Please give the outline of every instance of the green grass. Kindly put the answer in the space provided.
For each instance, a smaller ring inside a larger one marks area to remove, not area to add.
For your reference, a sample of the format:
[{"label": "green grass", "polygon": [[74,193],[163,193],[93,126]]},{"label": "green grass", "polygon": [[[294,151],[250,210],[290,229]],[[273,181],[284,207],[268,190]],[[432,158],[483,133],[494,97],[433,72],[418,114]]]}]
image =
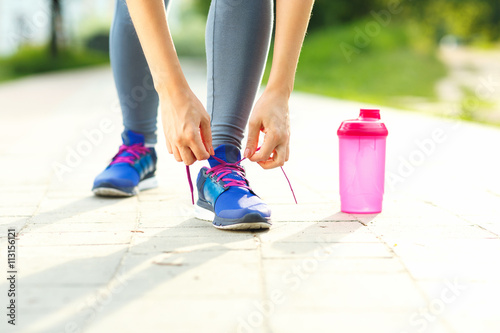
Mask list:
[{"label": "green grass", "polygon": [[460,104],[460,112],[458,117],[463,120],[480,122],[484,123],[493,124],[499,126],[498,117],[495,119],[489,119],[492,111],[495,111],[495,103],[479,98],[475,92],[470,88],[465,86],[461,86],[463,97]]},{"label": "green grass", "polygon": [[[342,42],[356,48],[354,40],[355,28],[364,29],[367,21],[360,21],[348,26],[341,26],[324,30],[313,31],[306,37],[298,66],[295,84],[296,90],[320,94],[345,99],[377,104],[401,107],[401,97],[418,97],[432,100],[436,99],[434,87],[437,80],[446,75],[446,68],[437,58],[432,44],[419,34],[417,27],[408,24],[404,25],[393,23],[386,27],[381,28],[380,33],[370,38],[370,43],[364,48],[358,48],[359,54],[353,53],[349,62],[340,48]],[[268,62],[265,78],[267,80],[270,62]]]},{"label": "green grass", "polygon": [[104,64],[109,62],[109,58],[107,54],[100,52],[85,50],[62,50],[57,58],[52,58],[49,54],[47,47],[35,47],[31,46],[22,48],[15,54],[9,57],[0,58],[0,81],[4,81],[38,73],[74,68]]}]

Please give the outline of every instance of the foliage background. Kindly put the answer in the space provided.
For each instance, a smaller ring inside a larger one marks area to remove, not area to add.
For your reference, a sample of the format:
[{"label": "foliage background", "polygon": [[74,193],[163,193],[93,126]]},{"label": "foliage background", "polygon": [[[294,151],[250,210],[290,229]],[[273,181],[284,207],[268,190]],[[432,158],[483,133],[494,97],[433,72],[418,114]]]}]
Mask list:
[{"label": "foliage background", "polygon": [[[316,0],[297,71],[295,89],[340,98],[416,110],[440,108],[443,101],[436,88],[444,79],[454,76],[442,53],[443,45],[447,44],[460,49],[497,50],[500,37],[500,0]],[[45,44],[23,44],[16,53],[0,59],[0,81],[41,72],[108,63],[108,31],[111,22],[104,23],[91,17],[81,24],[83,33],[76,36],[62,24],[68,5],[72,4],[71,0],[35,0],[45,2],[50,10],[50,21],[46,28],[48,39]],[[169,18],[178,55],[184,57],[204,58],[204,27],[211,0],[172,0],[171,11]],[[467,101],[474,97],[474,85],[462,82],[451,88],[461,90],[461,97],[452,102],[463,106],[456,114],[460,117],[470,120],[500,123],[500,114],[492,121],[480,116],[500,106],[500,95],[497,102],[483,100],[473,109]],[[395,7],[399,8],[397,14],[391,14],[389,24],[381,24],[375,15],[385,13]],[[484,74],[474,72],[475,67],[464,64],[462,69],[477,77]],[[113,7],[113,0],[81,0],[85,2],[101,2]],[[268,79],[270,60],[263,81]],[[364,38],[364,45],[359,45],[360,38]],[[346,46],[351,52],[346,55]]]}]

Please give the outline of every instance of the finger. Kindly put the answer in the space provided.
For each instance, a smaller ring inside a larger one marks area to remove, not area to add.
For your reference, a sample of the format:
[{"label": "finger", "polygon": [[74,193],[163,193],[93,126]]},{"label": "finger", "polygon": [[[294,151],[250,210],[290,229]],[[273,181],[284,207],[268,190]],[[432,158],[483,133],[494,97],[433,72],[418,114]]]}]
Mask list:
[{"label": "finger", "polygon": [[289,159],[290,153],[290,141],[289,139],[286,145],[286,152],[285,161],[286,163]]},{"label": "finger", "polygon": [[194,135],[194,137],[190,139],[190,143],[189,146],[190,150],[195,158],[195,159],[200,160],[205,160],[209,158],[211,153],[207,152],[206,147],[202,141],[201,135],[199,134],[202,134],[198,132],[198,133]]},{"label": "finger", "polygon": [[265,161],[261,161],[257,163],[263,168],[266,169],[270,169],[283,166],[285,162],[286,152],[286,146],[278,146],[274,152],[273,153],[272,157]]},{"label": "finger", "polygon": [[280,166],[277,162],[271,159],[270,159],[266,161],[256,162],[264,169],[272,169]]},{"label": "finger", "polygon": [[272,132],[269,132],[265,134],[264,138],[264,142],[259,151],[257,152],[252,156],[251,156],[250,160],[254,162],[263,162],[268,160],[273,152],[277,146],[278,143],[275,137]]},{"label": "finger", "polygon": [[195,156],[189,147],[180,147],[179,149],[182,159],[182,160],[186,165],[190,165],[194,163],[196,161],[196,157]]},{"label": "finger", "polygon": [[169,143],[168,138],[166,141],[167,149],[169,153],[169,154],[173,154],[173,152],[170,142]]},{"label": "finger", "polygon": [[270,160],[263,162],[257,162],[262,168],[267,170],[268,169],[272,169],[277,167],[276,163],[274,161]]},{"label": "finger", "polygon": [[177,147],[178,146],[173,146],[172,148],[174,156],[174,158],[175,158],[177,162],[181,162],[183,161],[180,153]]},{"label": "finger", "polygon": [[272,159],[276,164],[276,166],[283,166],[286,160],[286,153],[287,145],[279,145],[275,150],[273,153]]},{"label": "finger", "polygon": [[207,152],[211,155],[215,155],[214,149],[212,143],[212,137],[210,123],[210,117],[208,117],[208,120],[203,120],[200,124],[200,129],[201,139]]},{"label": "finger", "polygon": [[254,123],[250,122],[248,130],[248,137],[246,147],[244,153],[244,157],[249,158],[253,156],[257,149],[258,145],[259,138],[260,132],[260,124],[258,123]]}]

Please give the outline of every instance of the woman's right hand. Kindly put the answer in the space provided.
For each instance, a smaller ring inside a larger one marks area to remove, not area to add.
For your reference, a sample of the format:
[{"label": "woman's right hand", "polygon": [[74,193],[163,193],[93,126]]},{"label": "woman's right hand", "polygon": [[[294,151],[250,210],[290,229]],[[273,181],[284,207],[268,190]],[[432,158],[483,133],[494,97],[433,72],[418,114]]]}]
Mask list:
[{"label": "woman's right hand", "polygon": [[167,23],[167,19],[163,0],[146,1],[138,0],[127,0],[128,9],[152,74],[155,88],[159,95],[162,113],[164,129],[168,151],[175,156],[176,160],[189,165],[198,160],[207,159],[213,151],[210,124],[210,118],[203,106],[188,86],[182,71]]},{"label": "woman's right hand", "polygon": [[179,162],[183,162],[187,165],[191,165],[197,160],[203,160],[207,159],[214,154],[214,150],[212,146],[212,138],[210,126],[210,117],[202,104],[190,89],[186,89],[174,96],[164,97],[160,97],[160,103],[164,130],[166,142],[169,153],[174,155],[175,159]]}]

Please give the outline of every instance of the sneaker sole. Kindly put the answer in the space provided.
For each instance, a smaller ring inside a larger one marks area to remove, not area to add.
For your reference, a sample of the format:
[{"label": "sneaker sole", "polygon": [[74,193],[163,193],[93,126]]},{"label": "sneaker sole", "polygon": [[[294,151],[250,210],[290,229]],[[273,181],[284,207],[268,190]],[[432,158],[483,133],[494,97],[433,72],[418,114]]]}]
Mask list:
[{"label": "sneaker sole", "polygon": [[142,191],[158,187],[158,182],[155,176],[145,179],[138,184],[138,186],[134,187],[131,192],[127,192],[116,188],[110,187],[102,187],[96,188],[92,190],[94,194],[98,196],[111,197],[130,197],[136,195],[141,191]]},{"label": "sneaker sole", "polygon": [[262,221],[262,216],[256,213],[254,214],[249,214],[240,219],[236,220],[232,220],[220,218],[216,217],[214,212],[211,211],[198,205],[195,205],[195,217],[201,220],[210,221],[215,228],[226,230],[250,230],[269,229],[272,225],[270,221]]}]

